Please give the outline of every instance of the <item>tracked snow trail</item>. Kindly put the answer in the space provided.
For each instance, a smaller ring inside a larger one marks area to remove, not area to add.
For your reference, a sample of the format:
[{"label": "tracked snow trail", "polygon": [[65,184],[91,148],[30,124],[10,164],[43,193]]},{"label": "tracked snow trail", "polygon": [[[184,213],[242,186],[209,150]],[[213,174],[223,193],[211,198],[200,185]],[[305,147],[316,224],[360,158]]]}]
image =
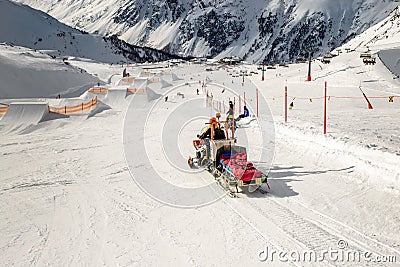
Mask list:
[{"label": "tracked snow trail", "polygon": [[[239,200],[223,200],[227,205],[243,217],[244,221],[249,223],[264,238],[269,240],[272,247],[283,248],[287,251],[311,250],[317,253],[321,253],[328,249],[338,250],[338,242],[342,240],[348,244],[347,250],[369,252],[373,253],[371,257],[378,255],[400,255],[393,240],[398,240],[397,231],[396,214],[391,210],[399,210],[398,195],[385,196],[385,185],[377,188],[374,184],[362,183],[368,180],[364,175],[372,175],[367,171],[363,170],[361,166],[355,166],[345,160],[341,151],[324,146],[317,142],[298,139],[292,130],[282,125],[277,125],[277,151],[275,161],[270,177],[271,190],[270,194],[245,196]],[[212,81],[206,88],[216,96],[227,81],[222,80],[219,84],[212,82],[217,75],[208,74]],[[157,119],[162,121],[168,118],[168,103],[159,107],[160,112],[154,111]],[[194,93],[194,88],[180,88],[190,98]],[[191,137],[187,136],[179,145],[185,146],[185,142],[190,147]],[[384,226],[378,222],[384,217],[391,223]],[[335,265],[348,263],[331,260],[328,264]],[[360,258],[361,264],[369,264],[369,259]],[[368,210],[373,206],[375,214],[368,215]],[[197,177],[186,176],[190,182]],[[248,94],[249,100],[255,97]],[[185,176],[180,179],[185,183]],[[160,113],[165,113],[165,117]]]},{"label": "tracked snow trail", "polygon": [[[1,219],[1,260],[2,264],[39,265],[53,264],[60,265],[66,264],[111,265],[211,265],[215,263],[226,265],[233,265],[242,261],[243,254],[246,254],[246,262],[257,264],[257,250],[265,244],[242,219],[221,202],[201,209],[185,210],[164,206],[145,195],[135,184],[128,173],[122,151],[122,123],[123,113],[109,110],[89,120],[64,121],[63,119],[42,124],[29,134],[16,136],[12,135],[2,136],[2,187],[0,192],[2,218]],[[17,159],[31,164],[17,170],[12,167],[12,163]],[[100,126],[103,130],[100,139],[97,130]],[[45,137],[48,130],[52,129],[51,137]],[[20,151],[15,151],[15,145],[19,144]]]},{"label": "tracked snow trail", "polygon": [[[262,216],[285,234],[289,236],[296,242],[302,245],[303,249],[313,250],[318,253],[330,248],[337,249],[339,240],[345,240],[349,246],[345,248],[355,251],[365,251],[372,252],[382,255],[399,255],[399,250],[391,245],[391,241],[386,238],[379,240],[382,236],[378,238],[376,233],[387,231],[393,231],[394,224],[385,229],[370,227],[377,224],[372,222],[389,215],[385,212],[396,208],[397,203],[382,203],[378,200],[374,201],[370,198],[349,197],[346,191],[349,190],[348,174],[353,168],[344,164],[342,169],[338,167],[342,164],[334,164],[339,169],[328,169],[332,164],[330,160],[328,166],[318,166],[324,171],[305,171],[316,167],[311,164],[305,164],[301,166],[275,167],[270,176],[271,193],[267,196],[261,194],[245,197],[247,201],[241,204],[244,210],[253,208],[255,214]],[[286,165],[295,164],[299,165],[298,153],[304,153],[297,147],[293,150],[286,144],[278,144],[278,148],[285,149],[282,151],[278,150],[276,161],[280,162],[282,155]],[[364,205],[372,205],[383,210],[376,214],[371,213],[368,219],[369,223],[356,222],[359,210]],[[354,183],[351,193],[358,191],[361,196],[373,193],[383,196],[382,192],[376,191],[373,187],[367,188],[359,188]],[[288,187],[295,183],[304,183],[304,187],[314,188],[316,192],[303,190],[296,192]],[[318,159],[308,156],[306,162],[316,162]],[[347,201],[337,202],[343,195],[347,195]],[[283,239],[281,235],[275,237],[277,242]],[[329,183],[329,192],[324,188]],[[295,180],[290,178],[291,175],[296,176]],[[267,227],[269,233],[273,227]],[[375,233],[370,236],[364,233]],[[339,263],[333,261],[334,266]],[[317,206],[314,202],[320,202]],[[333,207],[336,211],[332,212]],[[296,156],[287,156],[296,154]]]}]

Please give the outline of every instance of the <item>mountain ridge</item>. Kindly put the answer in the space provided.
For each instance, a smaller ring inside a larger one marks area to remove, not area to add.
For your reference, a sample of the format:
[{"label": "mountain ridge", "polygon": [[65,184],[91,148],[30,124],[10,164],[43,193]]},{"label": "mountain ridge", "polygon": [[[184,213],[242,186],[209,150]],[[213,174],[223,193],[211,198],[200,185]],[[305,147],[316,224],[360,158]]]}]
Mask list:
[{"label": "mountain ridge", "polygon": [[86,58],[106,63],[120,63],[133,62],[160,61],[177,57],[168,53],[151,48],[145,48],[129,44],[119,39],[114,35],[105,37],[89,33],[75,29],[60,22],[55,18],[41,11],[32,8],[26,5],[6,0],[0,0],[0,24],[8,26],[0,28],[0,42],[16,45],[38,50],[47,50],[50,55],[58,57],[71,56]]},{"label": "mountain ridge", "polygon": [[130,44],[147,46],[183,56],[203,56],[219,58],[235,55],[254,62],[267,61],[292,61],[307,49],[320,50],[315,56],[324,54],[343,44],[385,18],[399,4],[393,0],[354,0],[322,1],[302,0],[266,0],[262,1],[248,0],[110,0],[106,2],[98,0],[66,1],[67,0],[47,2],[32,0],[18,0],[52,15],[67,24],[91,32],[106,35],[116,35]]}]

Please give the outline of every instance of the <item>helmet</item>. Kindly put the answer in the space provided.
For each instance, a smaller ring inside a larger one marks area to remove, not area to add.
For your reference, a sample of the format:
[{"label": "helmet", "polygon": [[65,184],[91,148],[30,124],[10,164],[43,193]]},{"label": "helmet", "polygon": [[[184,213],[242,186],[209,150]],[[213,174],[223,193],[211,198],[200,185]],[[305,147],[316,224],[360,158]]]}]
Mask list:
[{"label": "helmet", "polygon": [[219,112],[215,114],[217,115],[216,116],[217,118],[221,117],[221,113]]},{"label": "helmet", "polygon": [[213,118],[210,118],[209,122],[212,123],[216,123],[217,121],[215,117],[211,117]]}]

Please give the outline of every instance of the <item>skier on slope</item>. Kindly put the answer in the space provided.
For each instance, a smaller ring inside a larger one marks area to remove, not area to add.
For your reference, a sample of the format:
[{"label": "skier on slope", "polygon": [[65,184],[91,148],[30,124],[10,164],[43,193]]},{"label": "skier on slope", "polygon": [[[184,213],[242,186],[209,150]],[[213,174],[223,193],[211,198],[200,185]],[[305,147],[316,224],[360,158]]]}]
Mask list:
[{"label": "skier on slope", "polygon": [[227,113],[228,116],[227,117],[228,127],[231,128],[232,126],[232,122],[234,123],[234,127],[236,130],[236,124],[234,118],[234,106],[232,101],[229,101],[229,109]]},{"label": "skier on slope", "polygon": [[245,105],[244,108],[243,114],[240,114],[238,118],[235,120],[238,121],[241,119],[249,116],[249,111]]},{"label": "skier on slope", "polygon": [[229,121],[229,120],[234,118],[234,106],[232,101],[229,101],[229,109],[227,113],[225,114],[229,115],[227,117],[227,121]]}]

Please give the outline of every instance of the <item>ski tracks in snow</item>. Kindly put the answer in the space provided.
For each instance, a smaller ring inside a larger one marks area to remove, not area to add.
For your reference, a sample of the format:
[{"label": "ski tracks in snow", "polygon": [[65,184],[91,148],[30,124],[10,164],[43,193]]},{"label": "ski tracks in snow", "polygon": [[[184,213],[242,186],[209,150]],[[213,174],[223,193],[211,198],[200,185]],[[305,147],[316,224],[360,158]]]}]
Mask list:
[{"label": "ski tracks in snow", "polygon": [[[278,251],[284,251],[289,253],[293,251],[300,253],[308,251],[312,251],[316,253],[317,257],[322,257],[326,250],[356,252],[361,252],[360,263],[358,264],[369,265],[369,260],[373,260],[380,255],[394,255],[399,258],[400,254],[398,250],[375,239],[369,237],[350,226],[311,208],[299,201],[291,199],[281,200],[269,195],[269,196],[258,194],[258,196],[253,198],[243,196],[237,199],[232,199],[226,198],[223,201],[230,209],[241,217],[243,221],[249,225],[257,235],[261,237],[269,248]],[[341,262],[329,259],[326,253],[324,262],[318,262],[318,265],[323,264],[333,266],[344,266],[351,265],[352,257],[346,262]],[[290,262],[296,266],[313,265],[317,262]],[[362,257],[366,252],[368,256],[368,259]],[[384,266],[375,262],[373,266]],[[345,247],[341,247],[341,242],[346,243]],[[265,248],[258,248],[257,253]]]}]

